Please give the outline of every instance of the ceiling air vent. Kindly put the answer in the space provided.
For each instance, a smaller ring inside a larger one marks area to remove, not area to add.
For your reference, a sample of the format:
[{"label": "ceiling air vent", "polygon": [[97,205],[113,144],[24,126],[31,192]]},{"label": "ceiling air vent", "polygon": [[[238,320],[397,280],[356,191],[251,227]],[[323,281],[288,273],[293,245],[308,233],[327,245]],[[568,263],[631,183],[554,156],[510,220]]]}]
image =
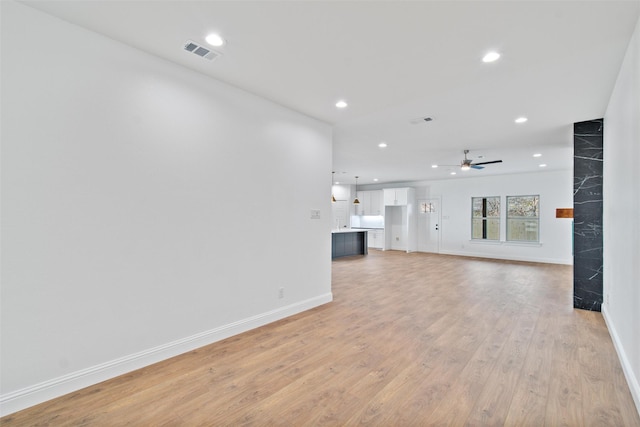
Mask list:
[{"label": "ceiling air vent", "polygon": [[418,117],[420,118],[411,119],[410,122],[412,124],[418,124],[432,121],[434,119],[431,117]]},{"label": "ceiling air vent", "polygon": [[217,58],[222,55],[222,54],[213,50],[204,47],[190,40],[187,40],[184,45],[184,50],[209,60],[213,60]]}]

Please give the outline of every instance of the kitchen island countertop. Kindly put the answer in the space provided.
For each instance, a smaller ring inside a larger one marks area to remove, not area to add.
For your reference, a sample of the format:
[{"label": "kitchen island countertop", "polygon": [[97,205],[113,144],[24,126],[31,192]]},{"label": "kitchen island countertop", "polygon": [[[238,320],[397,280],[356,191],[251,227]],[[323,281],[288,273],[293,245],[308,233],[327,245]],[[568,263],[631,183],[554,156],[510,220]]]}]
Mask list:
[{"label": "kitchen island countertop", "polygon": [[373,230],[374,229],[362,228],[342,228],[340,229],[332,229],[332,233],[340,233],[359,232],[365,232]]}]

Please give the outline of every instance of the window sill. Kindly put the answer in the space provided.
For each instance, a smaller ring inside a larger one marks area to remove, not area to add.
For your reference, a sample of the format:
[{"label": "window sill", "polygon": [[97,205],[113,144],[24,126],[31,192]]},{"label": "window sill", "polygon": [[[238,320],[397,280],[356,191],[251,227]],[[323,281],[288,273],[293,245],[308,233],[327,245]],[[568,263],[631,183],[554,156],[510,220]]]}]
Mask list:
[{"label": "window sill", "polygon": [[541,242],[531,242],[505,241],[487,240],[473,239],[468,242],[472,244],[488,245],[509,246],[534,247],[540,247],[544,244]]}]

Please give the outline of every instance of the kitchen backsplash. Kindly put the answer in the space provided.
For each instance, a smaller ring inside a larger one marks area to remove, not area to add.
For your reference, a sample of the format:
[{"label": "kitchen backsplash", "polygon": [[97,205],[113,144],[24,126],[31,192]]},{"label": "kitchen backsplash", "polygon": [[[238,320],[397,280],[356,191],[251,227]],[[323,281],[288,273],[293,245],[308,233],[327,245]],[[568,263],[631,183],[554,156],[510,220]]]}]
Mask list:
[{"label": "kitchen backsplash", "polygon": [[361,216],[351,215],[351,228],[384,228],[384,216]]}]

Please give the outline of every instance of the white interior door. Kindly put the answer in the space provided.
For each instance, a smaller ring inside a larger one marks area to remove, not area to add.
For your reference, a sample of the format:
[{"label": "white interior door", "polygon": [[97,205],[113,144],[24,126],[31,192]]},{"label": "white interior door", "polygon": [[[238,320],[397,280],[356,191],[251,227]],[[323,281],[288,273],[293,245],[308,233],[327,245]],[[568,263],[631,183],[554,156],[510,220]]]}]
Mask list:
[{"label": "white interior door", "polygon": [[440,198],[431,198],[433,199],[420,200],[418,204],[418,239],[419,251],[424,252],[428,252],[439,253],[441,226],[441,221]]}]

